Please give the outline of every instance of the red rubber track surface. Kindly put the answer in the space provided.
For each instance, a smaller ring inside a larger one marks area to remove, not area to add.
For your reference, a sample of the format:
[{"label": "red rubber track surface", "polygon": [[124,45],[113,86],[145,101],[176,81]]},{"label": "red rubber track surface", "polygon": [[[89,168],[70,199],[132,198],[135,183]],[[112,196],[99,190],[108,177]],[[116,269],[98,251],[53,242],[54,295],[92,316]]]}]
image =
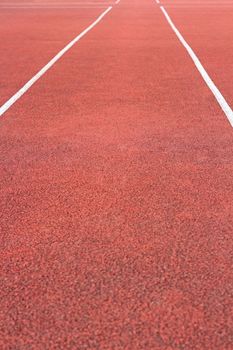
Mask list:
[{"label": "red rubber track surface", "polygon": [[0,104],[2,104],[28,81],[33,76],[70,41],[80,32],[86,28],[103,10],[99,8],[81,9],[69,9],[21,8],[0,8],[0,50],[2,54],[0,55],[1,77],[0,85],[1,89]]},{"label": "red rubber track surface", "polygon": [[165,0],[163,3],[172,19],[183,35],[186,40],[192,47],[204,66],[225,97],[232,106],[233,102],[233,85],[232,81],[233,69],[233,42],[232,38],[233,28],[233,1],[229,0],[215,1],[203,1],[197,6],[195,1],[173,1]]},{"label": "red rubber track surface", "polygon": [[[228,121],[200,76],[186,52],[170,28],[158,6],[149,0],[141,1],[123,0],[111,12],[28,91],[0,120],[1,222],[1,270],[0,349],[125,349],[130,350],[167,349],[232,349],[232,307],[232,253],[233,147],[232,130]],[[188,41],[192,34],[186,19],[182,18],[177,7],[177,14]],[[198,51],[203,44],[200,36],[194,45]],[[22,73],[15,69],[15,82],[20,81]],[[70,32],[72,37],[79,24],[74,22]],[[198,25],[198,30],[207,30],[207,22]],[[208,67],[210,60],[200,51]],[[224,63],[226,59],[223,51],[220,60]],[[64,42],[69,35],[65,28]],[[42,50],[48,50],[39,41]],[[225,85],[222,90],[229,92]]]}]

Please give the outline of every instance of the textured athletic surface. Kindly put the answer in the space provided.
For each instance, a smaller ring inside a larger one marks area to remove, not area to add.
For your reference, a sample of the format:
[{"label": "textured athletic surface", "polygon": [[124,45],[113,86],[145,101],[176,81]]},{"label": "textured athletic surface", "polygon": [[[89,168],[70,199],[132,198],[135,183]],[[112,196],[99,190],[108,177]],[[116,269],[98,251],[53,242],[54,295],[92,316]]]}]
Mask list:
[{"label": "textured athletic surface", "polygon": [[[105,18],[42,77],[0,120],[1,226],[0,349],[77,349],[124,350],[233,349],[233,280],[232,205],[233,141],[232,128],[181,44],[172,31],[156,3],[149,0],[122,0]],[[2,10],[0,25],[3,35],[1,39],[1,103],[8,98],[70,40],[92,22],[104,10],[92,9],[46,10]],[[229,101],[232,102],[232,63],[233,5],[214,1],[205,3],[166,0],[164,4],[174,21]]]}]

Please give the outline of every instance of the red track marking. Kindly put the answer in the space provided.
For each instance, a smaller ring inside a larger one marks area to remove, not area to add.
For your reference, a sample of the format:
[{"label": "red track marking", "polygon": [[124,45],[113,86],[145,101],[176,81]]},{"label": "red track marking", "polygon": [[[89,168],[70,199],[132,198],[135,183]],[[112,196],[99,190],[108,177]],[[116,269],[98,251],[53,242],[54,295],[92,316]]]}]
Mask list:
[{"label": "red track marking", "polygon": [[168,26],[158,7],[150,2],[134,2],[123,0],[102,23],[74,48],[8,112],[8,117],[1,120],[0,136],[1,148],[1,214],[2,230],[1,259],[1,313],[2,321],[0,347],[43,349],[121,349],[133,350],[210,349],[219,350],[232,349],[232,225],[232,198],[233,143],[231,128],[184,50]]}]

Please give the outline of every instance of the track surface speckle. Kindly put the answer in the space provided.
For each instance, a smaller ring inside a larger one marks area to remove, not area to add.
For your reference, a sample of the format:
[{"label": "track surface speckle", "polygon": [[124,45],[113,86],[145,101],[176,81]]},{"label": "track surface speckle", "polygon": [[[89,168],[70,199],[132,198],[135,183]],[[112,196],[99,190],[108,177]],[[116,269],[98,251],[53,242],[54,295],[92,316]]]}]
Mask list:
[{"label": "track surface speckle", "polygon": [[[143,1],[122,0],[104,20],[69,52],[0,119],[1,224],[0,285],[0,349],[38,349],[163,350],[198,349],[229,350],[233,348],[232,256],[233,146],[232,129],[184,50],[170,29],[156,4],[148,0]],[[16,69],[13,81],[18,82],[26,77],[25,72]],[[59,32],[59,40],[64,43],[69,36],[67,28]],[[80,23],[71,22],[74,27],[69,30],[72,38]],[[11,60],[3,69],[12,71]],[[200,36],[195,42],[196,47],[203,44]],[[46,45],[38,40],[41,50],[47,50]],[[34,57],[29,46],[28,57]],[[187,30],[189,25],[180,17]],[[225,60],[224,51],[220,59]],[[36,66],[43,61],[34,62]]]}]

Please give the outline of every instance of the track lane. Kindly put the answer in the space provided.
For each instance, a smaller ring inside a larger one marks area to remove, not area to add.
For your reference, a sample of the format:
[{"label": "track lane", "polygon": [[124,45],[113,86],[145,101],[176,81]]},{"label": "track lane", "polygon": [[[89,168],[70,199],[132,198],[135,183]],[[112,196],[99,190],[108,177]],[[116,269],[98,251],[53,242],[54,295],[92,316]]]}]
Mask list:
[{"label": "track lane", "polygon": [[233,1],[204,1],[201,3],[182,1],[172,1],[164,0],[163,3],[168,10],[171,17],[175,24],[184,36],[188,42],[197,54],[201,61],[228,101],[233,105],[233,96],[232,81],[231,77],[232,73],[233,51],[232,37],[233,33],[233,24],[232,20],[233,12]]},{"label": "track lane", "polygon": [[2,198],[2,223],[3,237],[1,258],[4,287],[2,293],[4,322],[1,341],[13,346],[41,348],[140,349],[175,349],[183,347],[197,349],[231,349],[231,316],[232,298],[231,291],[232,271],[231,208],[232,196],[232,140],[231,129],[204,83],[167,25],[159,10],[147,3],[125,1],[108,16],[105,21],[50,71],[8,112],[1,125]]},{"label": "track lane", "polygon": [[0,49],[2,53],[0,57],[1,74],[0,81],[1,94],[0,95],[0,105],[4,104],[10,97],[14,94],[51,59],[66,45],[76,36],[92,23],[104,10],[100,8],[96,9],[46,9],[40,10],[34,9],[0,9],[0,29],[1,33],[0,44]]},{"label": "track lane", "polygon": [[73,39],[63,48],[44,66],[29,80],[9,99],[0,107],[0,116],[1,116],[6,113],[8,109],[12,107],[32,86],[42,77],[46,74],[48,70],[52,68],[63,56],[87,34],[97,25],[101,22],[106,15],[112,10],[112,6],[110,6],[102,12],[94,21]]},{"label": "track lane", "polygon": [[233,128],[233,111],[231,107],[219,89],[213,81],[213,80],[208,73],[198,57],[191,47],[184,38],[183,36],[177,28],[166,10],[163,6],[159,6],[166,19],[171,28],[176,35],[178,39],[182,44],[185,49],[192,60],[199,73],[212,93],[220,107],[224,113],[230,124]]}]

